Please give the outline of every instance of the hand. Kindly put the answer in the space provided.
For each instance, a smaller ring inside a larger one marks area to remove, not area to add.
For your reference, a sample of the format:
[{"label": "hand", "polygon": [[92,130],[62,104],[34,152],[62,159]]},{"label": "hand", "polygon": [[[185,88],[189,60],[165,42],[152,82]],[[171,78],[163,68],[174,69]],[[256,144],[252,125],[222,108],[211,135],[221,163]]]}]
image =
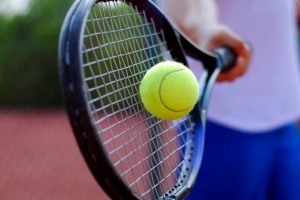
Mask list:
[{"label": "hand", "polygon": [[208,50],[212,50],[218,47],[223,46],[227,46],[233,49],[236,54],[237,54],[237,58],[235,66],[229,70],[220,74],[217,79],[218,82],[228,81],[231,82],[237,78],[241,76],[247,71],[251,58],[251,50],[248,44],[241,39],[241,38],[231,31],[228,27],[221,25],[217,25],[213,26],[209,26],[199,32],[200,36],[198,41],[195,41],[202,47]]},{"label": "hand", "polygon": [[299,24],[300,18],[300,0],[297,0],[296,3],[296,14],[298,16],[296,16]]}]

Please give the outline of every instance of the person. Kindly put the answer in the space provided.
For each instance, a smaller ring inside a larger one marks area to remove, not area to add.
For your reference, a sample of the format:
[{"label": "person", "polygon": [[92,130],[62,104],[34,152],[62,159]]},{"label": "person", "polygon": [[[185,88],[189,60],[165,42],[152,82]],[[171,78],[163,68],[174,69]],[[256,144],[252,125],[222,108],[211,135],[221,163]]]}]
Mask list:
[{"label": "person", "polygon": [[[238,55],[235,67],[228,72],[221,74],[218,78],[219,83],[215,85],[209,106],[207,129],[202,165],[195,185],[186,199],[191,200],[274,200],[300,200],[300,151],[299,136],[295,123],[300,117],[300,85],[297,46],[296,8],[294,0],[250,0],[162,0],[157,3],[176,26],[202,48],[212,50],[220,46],[230,46]],[[201,63],[188,57],[189,65],[196,74],[201,74]]]}]

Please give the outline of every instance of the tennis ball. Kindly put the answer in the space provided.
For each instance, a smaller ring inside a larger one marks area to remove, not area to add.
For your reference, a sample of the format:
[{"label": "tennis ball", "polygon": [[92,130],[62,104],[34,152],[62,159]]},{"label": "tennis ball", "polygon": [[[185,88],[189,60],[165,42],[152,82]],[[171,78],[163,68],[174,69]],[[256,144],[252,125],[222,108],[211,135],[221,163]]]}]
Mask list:
[{"label": "tennis ball", "polygon": [[199,94],[199,87],[198,82],[195,76],[192,71],[182,64],[177,62],[171,61],[165,61],[157,64],[148,70],[142,80],[140,86],[140,94],[142,102],[144,106],[150,113],[158,118],[165,120],[171,120],[180,118],[184,116],[190,112],[193,108],[197,101]]}]

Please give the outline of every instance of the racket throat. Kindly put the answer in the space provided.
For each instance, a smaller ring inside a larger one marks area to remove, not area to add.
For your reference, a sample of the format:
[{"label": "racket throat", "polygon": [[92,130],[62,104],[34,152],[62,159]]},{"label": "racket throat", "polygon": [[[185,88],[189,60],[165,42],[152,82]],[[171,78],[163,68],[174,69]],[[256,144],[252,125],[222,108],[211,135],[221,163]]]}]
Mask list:
[{"label": "racket throat", "polygon": [[204,133],[206,128],[207,115],[207,111],[205,110],[201,110],[201,120],[203,131]]}]

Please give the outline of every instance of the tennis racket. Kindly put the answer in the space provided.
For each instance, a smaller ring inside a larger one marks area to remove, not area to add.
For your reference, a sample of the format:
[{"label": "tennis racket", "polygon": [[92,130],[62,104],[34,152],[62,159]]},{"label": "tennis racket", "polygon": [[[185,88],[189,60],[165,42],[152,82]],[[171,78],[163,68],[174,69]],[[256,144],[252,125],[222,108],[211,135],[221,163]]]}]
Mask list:
[{"label": "tennis racket", "polygon": [[[233,65],[235,61],[235,54],[229,49],[224,47],[211,52],[204,51],[195,45],[181,33],[173,28],[172,24],[154,4],[147,0],[124,0],[120,1],[94,0],[77,0],[68,12],[62,27],[59,46],[59,58],[61,83],[67,112],[79,147],[92,174],[104,191],[113,199],[128,200],[149,199],[183,199],[192,188],[200,168],[203,151],[206,113],[212,88],[219,73],[223,70]],[[171,121],[160,120],[147,112],[143,106],[139,94],[139,85],[146,71],[159,62],[171,60],[183,63],[187,66],[185,53],[201,61],[206,69],[199,83],[201,88],[198,105],[188,115],[180,119]]]}]

